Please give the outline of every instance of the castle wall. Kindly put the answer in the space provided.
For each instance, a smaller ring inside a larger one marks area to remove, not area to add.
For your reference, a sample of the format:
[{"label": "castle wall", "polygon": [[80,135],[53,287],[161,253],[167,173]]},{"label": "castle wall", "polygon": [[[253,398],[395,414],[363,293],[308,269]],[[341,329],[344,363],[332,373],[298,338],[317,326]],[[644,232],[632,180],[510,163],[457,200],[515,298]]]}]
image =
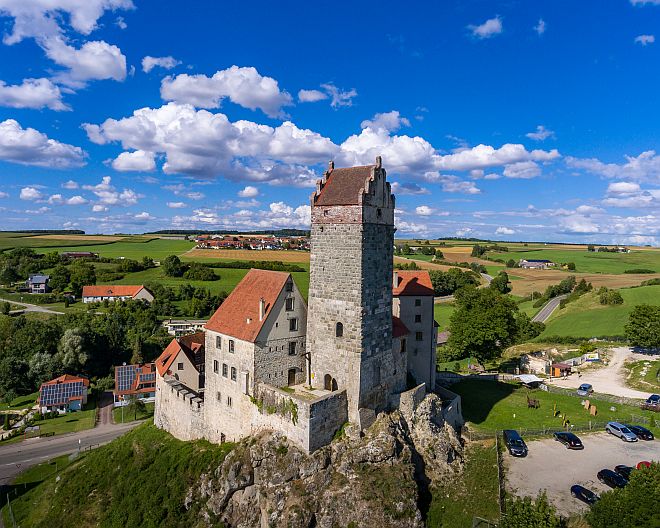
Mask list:
[{"label": "castle wall", "polygon": [[193,392],[176,387],[157,374],[154,424],[158,427],[167,431],[175,437],[185,441],[198,439],[206,437],[206,426],[204,414],[204,405]]}]

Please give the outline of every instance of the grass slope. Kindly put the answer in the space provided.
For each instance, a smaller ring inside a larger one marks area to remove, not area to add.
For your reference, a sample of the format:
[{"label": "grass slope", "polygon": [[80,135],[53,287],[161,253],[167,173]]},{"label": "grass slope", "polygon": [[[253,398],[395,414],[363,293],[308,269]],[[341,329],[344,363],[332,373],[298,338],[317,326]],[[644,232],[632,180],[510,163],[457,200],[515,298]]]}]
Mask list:
[{"label": "grass slope", "polygon": [[231,448],[231,444],[213,445],[205,441],[181,442],[150,424],[144,424],[109,444],[94,450],[59,473],[60,481],[56,483],[56,475],[50,476],[13,501],[12,505],[18,525],[39,528],[84,528],[100,526],[106,528],[140,527],[145,528],[168,527],[192,528],[199,526],[200,508],[194,503],[187,511],[183,506],[185,495],[202,473],[210,471],[219,465]]},{"label": "grass slope", "polygon": [[611,336],[623,335],[625,325],[634,306],[641,304],[660,304],[660,286],[646,286],[619,290],[625,302],[621,305],[609,306],[600,304],[597,293],[586,294],[579,299],[569,304],[563,309],[557,309],[546,323],[546,328],[539,339],[550,336],[574,336],[578,337]]},{"label": "grass slope", "polygon": [[451,316],[455,309],[454,303],[438,303],[434,305],[434,317],[435,321],[439,324],[439,332],[443,331],[448,329],[449,324],[449,320]]}]

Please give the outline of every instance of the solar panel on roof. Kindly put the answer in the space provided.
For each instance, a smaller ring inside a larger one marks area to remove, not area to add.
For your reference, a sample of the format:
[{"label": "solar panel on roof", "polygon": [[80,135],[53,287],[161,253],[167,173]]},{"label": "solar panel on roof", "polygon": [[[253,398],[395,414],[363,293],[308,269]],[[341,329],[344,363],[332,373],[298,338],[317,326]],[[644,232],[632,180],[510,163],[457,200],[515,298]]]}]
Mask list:
[{"label": "solar panel on roof", "polygon": [[137,370],[135,365],[123,365],[117,367],[117,391],[121,392],[130,390],[136,377]]},{"label": "solar panel on roof", "polygon": [[74,382],[62,383],[47,385],[43,385],[41,389],[40,401],[42,406],[50,406],[55,405],[68,404],[70,399],[74,397],[79,397],[83,396],[84,385],[82,381],[76,381]]}]

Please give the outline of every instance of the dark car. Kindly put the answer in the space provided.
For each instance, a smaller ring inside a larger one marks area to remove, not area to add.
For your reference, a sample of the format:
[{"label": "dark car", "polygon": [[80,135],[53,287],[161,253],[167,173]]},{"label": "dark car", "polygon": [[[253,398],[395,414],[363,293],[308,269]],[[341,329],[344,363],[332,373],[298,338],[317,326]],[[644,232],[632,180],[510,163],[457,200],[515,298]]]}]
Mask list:
[{"label": "dark car", "polygon": [[646,441],[654,440],[654,436],[652,432],[644,427],[637,425],[632,425],[626,424],[626,427],[631,431],[639,438],[643,440],[648,440]]},{"label": "dark car", "polygon": [[525,443],[517,431],[513,430],[504,430],[503,433],[505,444],[509,452],[512,456],[523,457],[528,454],[528,449]]},{"label": "dark car", "polygon": [[613,488],[624,488],[628,481],[623,477],[615,472],[609,469],[603,469],[597,473],[597,477],[599,481]]},{"label": "dark car", "polygon": [[572,485],[571,488],[571,493],[572,497],[576,498],[590,505],[594,504],[595,502],[599,500],[599,496],[592,491],[580,485]]},{"label": "dark car", "polygon": [[554,436],[555,440],[559,441],[569,449],[573,449],[577,450],[584,449],[584,447],[581,441],[578,436],[570,432],[555,432],[553,436]]},{"label": "dark car", "polygon": [[629,480],[631,474],[634,469],[634,468],[629,466],[623,465],[619,465],[615,466],[614,471],[619,475],[623,477],[624,479]]}]

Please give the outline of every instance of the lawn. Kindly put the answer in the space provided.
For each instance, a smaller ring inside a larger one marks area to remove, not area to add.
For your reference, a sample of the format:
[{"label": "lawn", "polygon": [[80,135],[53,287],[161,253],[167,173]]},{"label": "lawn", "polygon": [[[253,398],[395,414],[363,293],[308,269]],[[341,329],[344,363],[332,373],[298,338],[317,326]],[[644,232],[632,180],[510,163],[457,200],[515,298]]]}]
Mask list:
[{"label": "lawn", "polygon": [[[465,420],[471,423],[471,427],[478,432],[493,432],[504,429],[532,430],[545,429],[561,429],[562,423],[561,418],[553,416],[553,405],[576,426],[586,426],[591,422],[604,422],[615,420],[629,422],[632,415],[651,417],[651,411],[642,411],[637,407],[590,400],[597,406],[598,416],[592,417],[581,405],[582,398],[561,394],[551,393],[540,390],[530,391],[515,384],[478,380],[463,380],[451,386],[450,390],[460,395],[462,399],[462,409]],[[527,394],[540,401],[540,409],[527,408]],[[617,411],[610,411],[613,406]]]},{"label": "lawn", "polygon": [[0,411],[9,410],[19,410],[29,408],[33,406],[39,395],[38,391],[28,395],[22,396],[17,397],[8,404],[6,403],[0,403]]},{"label": "lawn", "polygon": [[517,261],[521,259],[548,259],[558,264],[572,262],[576,264],[576,272],[619,274],[627,270],[642,268],[660,272],[660,250],[637,250],[629,253],[589,252],[584,249],[537,249],[525,251],[511,251],[503,253],[488,252],[487,256],[494,259],[513,260]]},{"label": "lawn", "polygon": [[625,288],[619,290],[624,300],[623,305],[606,306],[599,303],[598,295],[594,293],[585,294],[579,299],[566,305],[564,309],[556,310],[546,324],[546,328],[539,339],[550,336],[571,336],[582,337],[605,336],[624,336],[624,327],[630,313],[635,306],[641,304],[660,304],[660,286],[645,286],[636,288]]},{"label": "lawn", "polygon": [[450,316],[454,311],[455,307],[453,303],[443,303],[434,303],[434,317],[435,321],[439,324],[439,332],[446,330],[448,329]]},{"label": "lawn", "polygon": [[123,423],[151,418],[154,414],[154,403],[146,403],[144,412],[138,411],[136,416],[135,412],[126,407],[120,408],[121,407],[114,408],[112,412],[113,416],[113,421],[116,423]]},{"label": "lawn", "polygon": [[657,393],[660,388],[660,360],[653,360],[651,358],[627,363],[626,362],[625,367],[628,372],[628,376],[626,382],[629,386],[639,390]]},{"label": "lawn", "polygon": [[[134,237],[129,241],[124,240],[105,244],[95,244],[85,245],[84,250],[97,253],[102,257],[115,258],[123,257],[127,259],[140,260],[147,255],[155,260],[161,260],[170,255],[181,255],[195,246],[194,242],[182,240],[150,239]],[[84,249],[80,247],[81,244],[76,243],[76,245],[70,246],[59,245],[48,250],[55,251],[61,252],[70,251],[80,251]]]},{"label": "lawn", "polygon": [[531,318],[535,316],[541,308],[536,308],[532,305],[538,301],[536,300],[531,300],[529,301],[525,301],[518,304],[518,308],[520,312],[525,313]]},{"label": "lawn", "polygon": [[473,524],[473,517],[479,517],[494,522],[499,519],[497,459],[495,442],[469,443],[465,451],[465,462],[463,474],[446,485],[432,490],[432,500],[428,514],[426,526],[430,528],[471,528]]},{"label": "lawn", "polygon": [[44,420],[35,420],[33,424],[40,427],[40,433],[53,433],[57,435],[66,433],[77,432],[84,430],[94,428],[96,419],[96,406],[95,402],[91,401],[86,405],[84,410],[75,412],[71,412],[55,418]]}]

